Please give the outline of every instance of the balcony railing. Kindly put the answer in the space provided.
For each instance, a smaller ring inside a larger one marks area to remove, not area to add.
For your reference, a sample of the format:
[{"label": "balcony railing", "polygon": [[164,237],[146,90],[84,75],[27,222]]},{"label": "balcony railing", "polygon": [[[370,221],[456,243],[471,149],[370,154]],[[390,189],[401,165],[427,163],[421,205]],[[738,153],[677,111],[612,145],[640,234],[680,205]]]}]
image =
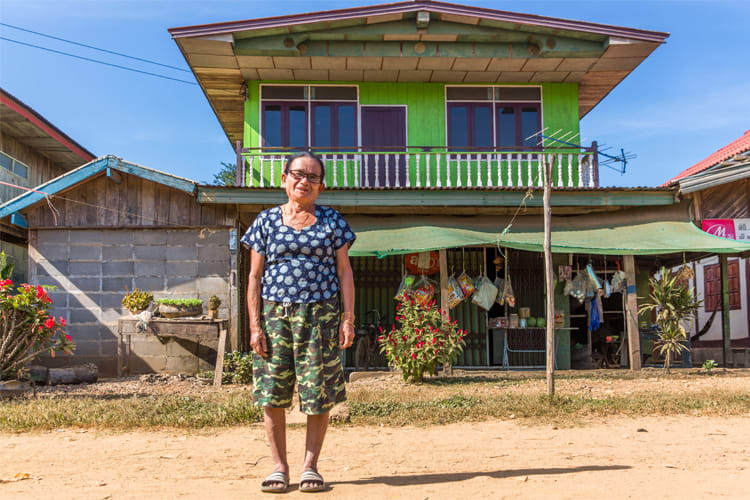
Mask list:
[{"label": "balcony railing", "polygon": [[[571,148],[477,151],[455,151],[440,147],[409,147],[396,151],[385,148],[378,151],[363,151],[358,149],[343,151],[322,150],[314,152],[322,158],[326,166],[326,185],[330,187],[363,189],[384,188],[495,188],[543,187],[542,164],[553,162],[552,187],[585,188],[598,187],[598,167],[596,159],[596,144],[589,148]],[[286,160],[294,151],[279,149],[237,147],[237,185],[249,187],[281,187],[281,176]]]}]

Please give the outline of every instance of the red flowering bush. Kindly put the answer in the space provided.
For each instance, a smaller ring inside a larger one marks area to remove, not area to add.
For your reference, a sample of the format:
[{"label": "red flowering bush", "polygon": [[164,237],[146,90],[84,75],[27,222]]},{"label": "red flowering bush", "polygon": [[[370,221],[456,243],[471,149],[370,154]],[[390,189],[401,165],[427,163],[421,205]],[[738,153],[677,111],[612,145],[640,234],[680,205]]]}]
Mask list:
[{"label": "red flowering bush", "polygon": [[64,332],[65,320],[61,317],[55,318],[47,312],[53,303],[43,286],[34,287],[25,283],[13,293],[12,283],[10,279],[0,280],[0,380],[20,377],[25,366],[42,352],[49,352],[53,358],[57,350],[71,355],[75,347],[70,336]]},{"label": "red flowering bush", "polygon": [[406,381],[421,382],[425,373],[435,374],[438,367],[448,362],[454,362],[462,351],[465,343],[464,338],[468,332],[457,328],[457,320],[443,322],[440,311],[435,305],[435,301],[430,301],[424,307],[412,299],[406,298],[397,305],[396,320],[399,324],[398,328],[394,325],[390,332],[381,332],[379,339],[381,353],[385,354],[390,365],[400,368]]}]

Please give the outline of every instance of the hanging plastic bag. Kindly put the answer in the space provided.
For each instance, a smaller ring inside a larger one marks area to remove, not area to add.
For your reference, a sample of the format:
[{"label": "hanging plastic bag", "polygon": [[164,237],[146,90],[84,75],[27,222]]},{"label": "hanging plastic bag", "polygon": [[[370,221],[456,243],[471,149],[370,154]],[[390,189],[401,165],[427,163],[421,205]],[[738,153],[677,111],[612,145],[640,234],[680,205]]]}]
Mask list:
[{"label": "hanging plastic bag", "polygon": [[410,274],[405,274],[402,279],[397,292],[394,298],[397,300],[402,301],[409,297],[411,293],[413,286],[415,282],[415,276]]},{"label": "hanging plastic bag", "polygon": [[590,263],[586,267],[586,272],[589,278],[592,283],[594,289],[598,289],[602,288],[602,285],[600,281],[596,275]]},{"label": "hanging plastic bag", "polygon": [[627,277],[625,272],[618,270],[613,276],[611,282],[612,293],[622,293],[626,290],[627,286]]},{"label": "hanging plastic bag", "polygon": [[462,302],[465,298],[458,283],[458,281],[452,276],[448,279],[447,288],[448,294],[447,292],[448,305],[449,309],[452,309]]},{"label": "hanging plastic bag", "polygon": [[473,282],[469,276],[464,272],[458,277],[458,283],[465,298],[469,297],[475,292],[476,288]]},{"label": "hanging plastic bag", "polygon": [[427,307],[427,305],[433,298],[437,284],[436,282],[423,275],[415,282],[412,293],[412,297],[417,303],[423,307]]},{"label": "hanging plastic bag", "polygon": [[603,287],[604,293],[604,297],[606,298],[610,297],[610,296],[612,292],[612,288],[610,282],[605,280],[604,283],[604,289]]},{"label": "hanging plastic bag", "polygon": [[505,280],[503,291],[502,293],[504,302],[510,307],[515,308],[516,304],[515,296],[513,291],[510,278]]},{"label": "hanging plastic bag", "polygon": [[491,308],[498,294],[498,290],[490,280],[486,276],[482,276],[476,281],[477,285],[477,289],[472,298],[472,302],[483,309],[488,310]]},{"label": "hanging plastic bag", "polygon": [[579,272],[573,280],[571,284],[570,295],[575,298],[582,302],[586,299],[587,287],[588,278],[584,274]]},{"label": "hanging plastic bag", "polygon": [[563,292],[564,295],[571,295],[572,285],[572,279],[567,279],[566,278],[564,287]]},{"label": "hanging plastic bag", "polygon": [[496,288],[497,288],[499,292],[496,297],[495,302],[500,305],[504,305],[503,292],[505,284],[505,280],[499,277],[496,277],[493,283]]}]

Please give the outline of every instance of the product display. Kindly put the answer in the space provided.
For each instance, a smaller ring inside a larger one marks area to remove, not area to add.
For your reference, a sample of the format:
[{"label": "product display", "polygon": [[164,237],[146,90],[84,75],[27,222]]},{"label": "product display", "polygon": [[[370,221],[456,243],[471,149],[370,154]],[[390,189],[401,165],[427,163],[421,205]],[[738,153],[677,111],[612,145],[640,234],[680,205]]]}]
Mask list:
[{"label": "product display", "polygon": [[419,304],[424,307],[433,299],[435,290],[438,286],[436,282],[425,276],[421,276],[414,285],[414,288],[412,294],[412,298]]},{"label": "product display", "polygon": [[410,296],[412,288],[414,284],[415,280],[415,275],[405,274],[402,279],[395,297],[393,297],[397,300],[402,301],[406,298]]},{"label": "product display", "polygon": [[474,292],[476,288],[473,282],[469,276],[464,272],[458,277],[458,283],[460,287],[464,297],[467,298],[471,296]]},{"label": "product display", "polygon": [[477,281],[477,288],[472,298],[472,302],[483,309],[488,310],[491,308],[498,294],[498,290],[489,279],[482,275]]},{"label": "product display", "polygon": [[457,281],[452,275],[448,280],[448,286],[447,288],[448,292],[447,296],[449,309],[451,309],[455,307],[462,302],[465,298]]}]

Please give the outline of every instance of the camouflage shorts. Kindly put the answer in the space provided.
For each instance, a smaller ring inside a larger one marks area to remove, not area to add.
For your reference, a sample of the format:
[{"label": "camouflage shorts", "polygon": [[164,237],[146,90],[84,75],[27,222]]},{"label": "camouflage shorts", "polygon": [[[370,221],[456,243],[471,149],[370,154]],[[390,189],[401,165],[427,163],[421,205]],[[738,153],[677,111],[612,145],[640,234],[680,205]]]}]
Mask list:
[{"label": "camouflage shorts", "polygon": [[284,408],[291,406],[295,382],[298,384],[300,411],[312,415],[328,412],[336,404],[346,400],[345,388],[338,331],[339,327],[339,305],[338,296],[328,300],[314,303],[295,303],[285,308],[281,302],[263,301],[262,310],[262,325],[267,337],[268,358],[253,354],[254,401],[261,406]]}]

